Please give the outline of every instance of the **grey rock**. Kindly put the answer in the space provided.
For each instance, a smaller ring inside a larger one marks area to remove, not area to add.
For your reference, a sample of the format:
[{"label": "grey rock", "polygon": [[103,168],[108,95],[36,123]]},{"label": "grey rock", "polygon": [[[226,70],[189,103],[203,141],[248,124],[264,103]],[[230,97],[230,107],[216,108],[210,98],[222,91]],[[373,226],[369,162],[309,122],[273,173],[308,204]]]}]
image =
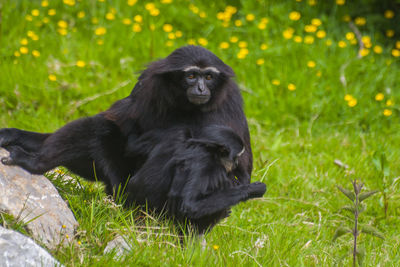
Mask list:
[{"label": "grey rock", "polygon": [[118,235],[118,236],[108,243],[104,251],[105,254],[115,252],[115,258],[117,258],[123,256],[123,255],[131,250],[131,248],[130,246],[122,236]]},{"label": "grey rock", "polygon": [[61,266],[47,251],[38,245],[31,239],[19,233],[12,230],[6,229],[0,226],[0,267],[4,267],[41,266],[47,266],[51,267],[56,266]]},{"label": "grey rock", "polygon": [[[73,214],[64,201],[60,196],[52,183],[45,177],[41,175],[32,175],[19,167],[13,166],[6,166],[0,163],[0,212],[4,212],[11,215],[27,224],[27,230],[32,234],[33,238],[43,243],[47,247],[52,249],[56,247],[60,244],[72,240],[75,230],[78,224]],[[0,158],[8,155],[7,151],[0,149]]]}]

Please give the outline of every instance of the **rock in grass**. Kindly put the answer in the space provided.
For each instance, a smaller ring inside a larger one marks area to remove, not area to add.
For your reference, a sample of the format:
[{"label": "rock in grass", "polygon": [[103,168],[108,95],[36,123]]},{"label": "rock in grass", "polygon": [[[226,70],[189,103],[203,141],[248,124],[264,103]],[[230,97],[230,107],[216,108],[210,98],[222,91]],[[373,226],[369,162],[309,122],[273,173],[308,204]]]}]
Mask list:
[{"label": "rock in grass", "polygon": [[60,264],[44,249],[38,245],[31,239],[19,233],[12,230],[6,229],[0,226],[0,266],[8,266],[12,267],[27,266],[60,266]]},{"label": "rock in grass", "polygon": [[118,235],[118,236],[108,243],[104,251],[105,254],[110,253],[115,253],[115,259],[124,255],[124,253],[128,252],[132,249],[122,236]]},{"label": "rock in grass", "polygon": [[[27,224],[26,228],[32,235],[32,237],[52,249],[56,247],[61,243],[68,241],[68,236],[71,240],[78,224],[73,214],[50,181],[45,177],[41,175],[32,175],[19,167],[13,166],[6,166],[0,163],[0,211],[11,215],[15,218]],[[0,149],[0,158],[8,155],[7,151]]]}]

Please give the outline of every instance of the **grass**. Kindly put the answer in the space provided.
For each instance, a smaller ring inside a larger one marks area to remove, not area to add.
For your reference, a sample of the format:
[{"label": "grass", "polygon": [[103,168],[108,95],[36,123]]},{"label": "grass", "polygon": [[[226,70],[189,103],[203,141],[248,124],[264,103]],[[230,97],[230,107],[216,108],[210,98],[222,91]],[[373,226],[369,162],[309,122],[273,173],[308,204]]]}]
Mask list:
[{"label": "grass", "polygon": [[[335,185],[349,185],[354,178],[361,178],[367,190],[377,189],[382,190],[368,201],[368,207],[361,219],[361,223],[373,225],[385,235],[384,241],[361,234],[358,242],[366,247],[366,266],[397,266],[400,262],[398,226],[400,222],[399,185],[400,91],[399,61],[400,45],[398,37],[400,16],[397,12],[391,17],[387,10],[397,10],[394,1],[266,1],[233,1],[229,4],[222,2],[158,1],[153,4],[131,1],[6,1],[1,5],[0,58],[0,127],[14,127],[50,133],[73,119],[94,114],[106,109],[115,101],[128,95],[135,84],[139,72],[150,61],[166,56],[176,48],[189,43],[201,44],[214,52],[235,70],[237,83],[241,86],[251,133],[254,156],[253,181],[261,180],[267,184],[268,190],[264,198],[243,203],[233,208],[232,215],[217,226],[206,237],[207,245],[204,250],[196,240],[181,248],[171,223],[136,210],[127,210],[109,201],[99,184],[86,182],[76,176],[83,188],[56,177],[50,177],[70,206],[80,224],[71,246],[50,251],[60,262],[68,266],[160,266],[192,265],[241,266],[319,266],[348,265],[352,262],[348,249],[351,240],[342,237],[333,243],[332,238],[337,227],[349,218],[337,212],[345,202]],[[111,254],[103,254],[104,247],[117,233],[128,237],[132,250],[125,258],[115,259]],[[384,189],[381,175],[373,166],[373,152],[386,153],[390,172]],[[384,211],[383,189],[389,198],[387,217]],[[347,170],[333,164],[337,158],[349,166]],[[363,56],[358,58],[361,40],[366,49]],[[380,92],[384,95],[383,101],[374,100]],[[306,31],[305,26],[313,23],[317,26]],[[348,15],[355,28],[345,21]],[[361,36],[347,34],[354,31]],[[396,34],[391,38],[390,29]]]}]

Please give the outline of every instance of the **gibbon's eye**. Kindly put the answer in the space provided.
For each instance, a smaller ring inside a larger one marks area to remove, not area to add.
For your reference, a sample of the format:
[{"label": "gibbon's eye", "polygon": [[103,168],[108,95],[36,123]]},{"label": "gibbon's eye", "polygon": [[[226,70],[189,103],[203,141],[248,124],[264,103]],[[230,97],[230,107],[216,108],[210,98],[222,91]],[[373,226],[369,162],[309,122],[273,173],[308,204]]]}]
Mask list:
[{"label": "gibbon's eye", "polygon": [[206,74],[206,80],[211,80],[212,79],[212,75],[208,74],[207,76]]},{"label": "gibbon's eye", "polygon": [[190,74],[188,77],[188,79],[194,79],[195,78],[195,74]]}]

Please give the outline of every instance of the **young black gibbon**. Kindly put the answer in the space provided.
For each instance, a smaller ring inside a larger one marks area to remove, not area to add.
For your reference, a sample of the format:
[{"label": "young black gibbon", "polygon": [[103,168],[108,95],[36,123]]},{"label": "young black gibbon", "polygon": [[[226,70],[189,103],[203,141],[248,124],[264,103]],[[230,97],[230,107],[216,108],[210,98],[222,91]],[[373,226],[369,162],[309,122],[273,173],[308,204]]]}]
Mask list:
[{"label": "young black gibbon", "polygon": [[17,165],[34,174],[41,174],[57,166],[65,166],[71,171],[90,180],[97,178],[105,183],[108,192],[112,193],[114,188],[125,183],[127,178],[133,175],[140,165],[123,155],[128,139],[134,139],[149,131],[182,125],[195,131],[212,124],[223,125],[232,128],[244,142],[245,151],[239,160],[238,166],[230,175],[232,179],[236,176],[238,183],[249,184],[252,170],[252,156],[248,126],[242,107],[242,98],[237,85],[232,79],[234,75],[233,70],[209,50],[198,46],[186,46],[176,50],[167,57],[151,64],[141,74],[131,94],[127,97],[114,103],[108,110],[93,116],[72,121],[53,133],[36,133],[13,128],[0,129],[0,146],[9,151],[11,156],[0,159],[2,163],[8,165]]},{"label": "young black gibbon", "polygon": [[225,126],[212,125],[203,127],[194,137],[186,127],[163,130],[156,130],[150,131],[133,141],[128,143],[127,152],[132,158],[136,157],[144,160],[143,165],[134,176],[130,179],[126,189],[128,195],[127,204],[144,205],[151,210],[165,213],[179,222],[185,223],[198,234],[203,234],[206,230],[211,228],[220,220],[228,216],[231,207],[242,201],[261,196],[265,193],[266,187],[264,183],[256,182],[249,184],[238,184],[230,174],[238,167],[238,162],[245,151],[245,147],[240,137],[230,128]]}]

